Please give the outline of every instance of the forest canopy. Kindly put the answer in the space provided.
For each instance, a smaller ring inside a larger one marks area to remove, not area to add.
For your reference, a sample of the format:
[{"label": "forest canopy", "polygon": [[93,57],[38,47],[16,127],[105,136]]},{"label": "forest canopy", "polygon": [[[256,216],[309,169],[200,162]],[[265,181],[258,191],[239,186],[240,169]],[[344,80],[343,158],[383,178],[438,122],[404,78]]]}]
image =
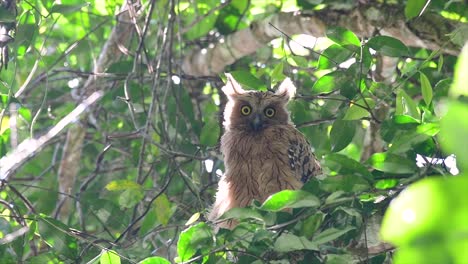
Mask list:
[{"label": "forest canopy", "polygon": [[[468,263],[468,99],[468,2],[463,0],[284,0],[252,1],[248,0],[68,1],[37,0],[33,1],[0,0],[0,263],[408,263]],[[225,73],[230,73],[246,89],[264,91],[274,89],[288,76],[298,89],[289,107],[293,123],[305,135],[322,166],[323,173],[308,181],[301,190],[278,192],[263,203],[255,201],[248,207],[232,209],[222,217],[240,223],[232,230],[216,228],[216,223],[207,220],[219,179],[225,169],[219,148],[225,99],[221,90],[226,80]]]}]

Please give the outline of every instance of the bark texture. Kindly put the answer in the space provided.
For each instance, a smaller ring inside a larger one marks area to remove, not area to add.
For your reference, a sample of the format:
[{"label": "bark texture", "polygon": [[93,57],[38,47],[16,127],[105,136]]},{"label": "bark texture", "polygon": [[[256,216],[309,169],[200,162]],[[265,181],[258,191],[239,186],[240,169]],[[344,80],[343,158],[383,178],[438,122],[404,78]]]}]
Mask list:
[{"label": "bark texture", "polygon": [[275,14],[263,20],[252,23],[249,28],[243,29],[227,36],[211,48],[195,49],[189,52],[184,59],[182,67],[185,74],[195,76],[211,76],[222,72],[226,66],[245,56],[253,53],[258,49],[274,39],[280,37],[283,33],[289,36],[297,34],[306,34],[318,37],[323,37],[328,27],[335,26],[346,27],[361,37],[366,38],[378,35],[385,35],[400,39],[406,46],[425,48],[433,50],[441,49],[444,53],[455,55],[459,53],[459,48],[451,42],[447,34],[451,32],[457,27],[458,23],[448,21],[437,14],[429,13],[408,22],[405,19],[403,10],[390,6],[360,6],[351,10],[332,10],[326,9],[311,13],[287,12]]}]

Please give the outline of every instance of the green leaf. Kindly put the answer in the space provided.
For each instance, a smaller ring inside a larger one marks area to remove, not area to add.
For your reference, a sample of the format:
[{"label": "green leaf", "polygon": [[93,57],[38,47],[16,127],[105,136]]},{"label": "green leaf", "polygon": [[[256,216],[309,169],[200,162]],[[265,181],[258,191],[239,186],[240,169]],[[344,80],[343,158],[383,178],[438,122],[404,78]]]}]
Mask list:
[{"label": "green leaf", "polygon": [[351,31],[347,29],[340,27],[331,27],[327,29],[326,36],[333,41],[338,44],[346,48],[350,48],[351,50],[355,51],[358,49],[355,47],[360,47],[361,45],[359,38]]},{"label": "green leaf", "polygon": [[40,214],[38,221],[38,230],[41,237],[57,254],[62,255],[70,259],[76,259],[78,256],[78,244],[76,239],[73,236],[67,235],[72,232],[70,227],[59,221],[53,218]]},{"label": "green leaf", "polygon": [[315,207],[320,205],[319,199],[310,193],[300,190],[284,190],[272,195],[261,205],[260,209],[271,211],[279,211],[288,208]]},{"label": "green leaf", "polygon": [[30,109],[26,108],[22,106],[18,109],[18,112],[23,118],[29,122],[31,122],[31,113]]},{"label": "green leaf", "polygon": [[366,98],[364,99],[360,99],[355,102],[350,104],[350,106],[346,112],[345,117],[344,115],[343,120],[356,120],[370,116],[370,112],[366,109],[364,108],[367,107],[366,102],[372,110],[375,106],[375,101],[371,98]]},{"label": "green leaf", "polygon": [[193,40],[201,37],[206,35],[209,31],[213,29],[220,11],[210,12],[212,8],[219,3],[215,0],[207,0],[203,1],[199,1],[195,2],[191,8],[187,8],[182,12],[180,17],[183,18],[185,27],[189,30],[184,34],[187,40]]},{"label": "green leaf", "polygon": [[453,98],[457,98],[461,96],[468,97],[468,73],[467,75],[468,69],[468,43],[463,48],[455,66],[454,79],[449,91],[449,95]]},{"label": "green leaf", "polygon": [[408,1],[406,4],[404,12],[405,12],[405,15],[408,20],[420,15],[421,12],[428,1],[430,2],[430,0],[408,0]]},{"label": "green leaf", "polygon": [[349,227],[347,227],[343,229],[331,228],[324,231],[314,236],[312,241],[320,245],[320,244],[324,244],[332,241],[336,239],[349,232],[350,231],[355,229],[355,227],[347,226]]},{"label": "green leaf", "polygon": [[198,249],[203,249],[206,251],[210,251],[213,245],[212,232],[210,227],[203,222],[201,222],[188,228],[181,232],[179,238],[177,245],[177,249],[178,257],[177,262],[183,262],[188,260],[194,256]]},{"label": "green leaf", "polygon": [[318,229],[322,223],[325,218],[325,214],[324,214],[320,212],[316,212],[316,213],[308,217],[302,221],[301,233],[305,235],[307,237],[312,237],[312,236]]},{"label": "green leaf", "polygon": [[442,69],[444,62],[444,58],[443,54],[440,54],[439,57],[437,65],[437,71],[440,73]]},{"label": "green leaf", "polygon": [[418,108],[416,104],[410,96],[402,89],[401,89],[397,92],[396,99],[396,106],[395,115],[407,115],[411,116],[416,119],[420,120],[420,113]]},{"label": "green leaf", "polygon": [[430,104],[432,100],[433,93],[432,92],[432,87],[430,82],[426,75],[424,73],[420,72],[421,93],[426,104],[426,105],[430,105]]},{"label": "green leaf", "polygon": [[390,189],[396,186],[398,183],[399,182],[398,179],[383,179],[376,182],[375,187],[378,189]]},{"label": "green leaf", "polygon": [[274,68],[271,74],[271,79],[272,83],[275,83],[283,80],[287,77],[283,74],[284,63],[283,62],[279,62]]},{"label": "green leaf", "polygon": [[220,129],[219,124],[217,120],[213,118],[211,118],[206,122],[201,131],[200,138],[200,142],[202,145],[209,146],[213,146],[217,144],[220,131]]},{"label": "green leaf", "polygon": [[294,61],[295,62],[297,66],[304,68],[307,68],[308,67],[308,63],[307,59],[302,56],[294,55],[291,56]]},{"label": "green leaf", "polygon": [[230,72],[236,81],[244,87],[246,87],[250,89],[259,90],[266,90],[266,86],[264,82],[260,80],[249,72],[242,70],[238,70],[240,71],[236,71]]},{"label": "green leaf", "polygon": [[382,54],[383,55],[391,57],[397,57],[408,56],[409,52],[408,48],[399,40],[398,39],[386,36],[377,36],[372,38],[367,42],[367,46]]},{"label": "green leaf", "polygon": [[352,56],[353,52],[348,49],[342,47],[342,46],[335,44],[333,44],[323,51],[319,59],[319,62],[318,69],[327,69],[332,68],[337,66],[341,63],[347,60]]},{"label": "green leaf", "polygon": [[396,124],[402,125],[413,124],[419,124],[420,122],[419,120],[414,118],[414,117],[407,115],[395,115],[393,118],[393,122]]},{"label": "green leaf", "polygon": [[336,120],[333,124],[332,128],[330,132],[330,143],[332,147],[332,152],[337,152],[343,149],[350,144],[354,136],[356,128],[356,124],[352,121]]},{"label": "green leaf", "polygon": [[468,117],[468,106],[465,104],[457,102],[450,102],[447,113],[441,120],[440,135],[439,139],[443,149],[448,154],[455,154],[457,160],[457,164],[461,169],[466,170],[468,169]]},{"label": "green leaf", "polygon": [[74,5],[62,4],[58,4],[54,5],[50,10],[49,13],[54,13],[69,14],[80,10],[84,7],[88,6],[90,4],[88,3],[83,3]]},{"label": "green leaf", "polygon": [[110,182],[104,187],[109,191],[118,191],[131,189],[142,190],[142,186],[135,182],[130,180],[115,180]]},{"label": "green leaf", "polygon": [[377,170],[394,174],[407,174],[414,173],[417,169],[415,162],[406,158],[397,155],[386,153],[375,153],[369,158],[368,162],[371,166]]},{"label": "green leaf", "polygon": [[171,262],[164,258],[160,257],[149,257],[137,263],[140,264],[170,264]]},{"label": "green leaf", "polygon": [[154,202],[154,204],[156,212],[156,218],[160,224],[161,223],[164,227],[168,224],[173,212],[171,204],[168,199],[166,195],[163,192]]},{"label": "green leaf", "polygon": [[317,251],[318,247],[316,243],[309,241],[306,237],[300,236],[302,237],[299,237],[290,233],[282,233],[277,239],[275,242],[274,246],[274,250],[278,252],[288,252],[300,250],[313,250]]},{"label": "green leaf", "polygon": [[100,264],[120,264],[121,262],[120,256],[113,250],[109,250],[103,249],[101,253],[100,260]]},{"label": "green leaf", "polygon": [[319,78],[315,83],[312,88],[313,95],[314,94],[318,94],[331,92],[335,90],[341,89],[344,85],[349,85],[350,79],[350,78],[345,72],[341,71],[334,71]]},{"label": "green leaf", "polygon": [[250,208],[237,208],[237,207],[229,210],[225,213],[222,215],[222,219],[239,219],[237,220],[246,219],[254,219],[259,221],[264,222],[264,219],[260,213],[254,209]]},{"label": "green leaf", "polygon": [[359,162],[348,157],[344,155],[336,153],[332,153],[324,157],[325,164],[328,168],[340,174],[347,174],[358,175],[369,179],[372,177],[368,169]]},{"label": "green leaf", "polygon": [[[422,246],[432,241],[438,243],[440,250],[447,241],[453,241],[460,244],[463,240],[459,235],[468,232],[468,226],[465,224],[468,219],[468,193],[466,189],[468,185],[468,175],[460,175],[456,177],[428,177],[413,184],[403,191],[393,200],[386,212],[383,219],[381,229],[381,236],[384,240],[392,243],[398,246]],[[431,261],[427,259],[422,263],[430,263]],[[454,255],[459,252],[453,251]]]}]

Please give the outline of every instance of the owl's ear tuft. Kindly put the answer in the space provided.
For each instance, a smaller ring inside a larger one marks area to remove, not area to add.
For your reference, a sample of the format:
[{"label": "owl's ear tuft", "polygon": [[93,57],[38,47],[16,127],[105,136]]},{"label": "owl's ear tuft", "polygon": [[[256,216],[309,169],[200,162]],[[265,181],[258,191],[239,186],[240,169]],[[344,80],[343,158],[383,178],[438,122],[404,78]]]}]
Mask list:
[{"label": "owl's ear tuft", "polygon": [[290,79],[291,78],[286,78],[280,85],[278,89],[276,90],[275,95],[277,95],[284,98],[286,100],[293,98],[296,92],[296,88],[295,86]]},{"label": "owl's ear tuft", "polygon": [[227,97],[235,97],[236,95],[240,95],[244,93],[245,92],[242,88],[240,84],[236,81],[230,73],[225,73],[227,80],[226,84],[222,89],[222,90]]}]

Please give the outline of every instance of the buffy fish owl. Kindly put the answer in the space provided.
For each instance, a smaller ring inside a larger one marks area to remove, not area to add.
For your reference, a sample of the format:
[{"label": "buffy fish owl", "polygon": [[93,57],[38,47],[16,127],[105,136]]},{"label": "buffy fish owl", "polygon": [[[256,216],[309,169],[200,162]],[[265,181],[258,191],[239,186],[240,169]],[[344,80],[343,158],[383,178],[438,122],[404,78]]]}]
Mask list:
[{"label": "buffy fish owl", "polygon": [[[244,207],[250,204],[254,199],[263,202],[271,195],[282,190],[289,189],[293,190],[300,189],[309,178],[321,173],[321,167],[311,150],[310,146],[303,134],[296,129],[286,108],[289,100],[294,96],[296,88],[289,78],[285,79],[275,92],[245,91],[241,86],[230,74],[226,74],[227,78],[227,83],[222,89],[228,99],[224,112],[224,133],[221,139],[221,151],[224,157],[225,173],[220,179],[215,202],[209,216],[209,220],[215,220],[231,208],[238,207]],[[225,223],[219,226],[231,228],[232,224]]]}]

